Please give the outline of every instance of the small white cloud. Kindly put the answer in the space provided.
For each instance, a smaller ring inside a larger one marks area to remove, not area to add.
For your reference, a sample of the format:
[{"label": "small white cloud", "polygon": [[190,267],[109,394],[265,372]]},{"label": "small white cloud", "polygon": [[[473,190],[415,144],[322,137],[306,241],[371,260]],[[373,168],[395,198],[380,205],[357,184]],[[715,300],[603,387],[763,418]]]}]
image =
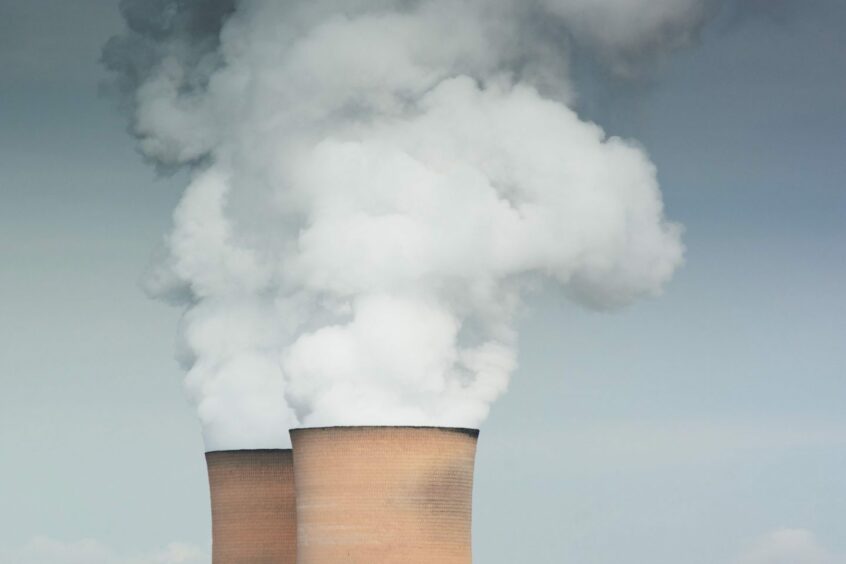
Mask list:
[{"label": "small white cloud", "polygon": [[172,543],[165,549],[155,556],[153,561],[157,564],[206,564],[210,561],[206,552],[196,546],[184,543]]},{"label": "small white cloud", "polygon": [[163,549],[140,555],[130,555],[120,554],[102,543],[89,539],[71,542],[66,542],[44,537],[36,537],[23,546],[14,549],[0,550],[0,562],[19,564],[210,564],[210,558],[205,550],[193,545],[182,543],[172,543]]},{"label": "small white cloud", "polygon": [[824,547],[812,532],[802,529],[782,529],[773,532],[761,538],[736,560],[734,564],[846,564],[846,558],[835,555]]}]

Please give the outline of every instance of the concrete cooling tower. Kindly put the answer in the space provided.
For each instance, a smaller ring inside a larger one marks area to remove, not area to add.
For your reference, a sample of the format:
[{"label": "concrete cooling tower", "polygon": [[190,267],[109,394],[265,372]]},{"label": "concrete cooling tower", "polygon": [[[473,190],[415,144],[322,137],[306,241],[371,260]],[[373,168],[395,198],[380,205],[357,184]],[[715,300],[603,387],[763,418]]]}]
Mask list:
[{"label": "concrete cooling tower", "polygon": [[478,431],[468,429],[409,427],[335,427],[292,430],[298,525],[298,564],[471,564],[471,518],[473,475]]},{"label": "concrete cooling tower", "polygon": [[211,499],[212,527],[212,564],[296,564],[296,510],[294,494],[292,455],[290,450],[239,450],[206,452]]}]

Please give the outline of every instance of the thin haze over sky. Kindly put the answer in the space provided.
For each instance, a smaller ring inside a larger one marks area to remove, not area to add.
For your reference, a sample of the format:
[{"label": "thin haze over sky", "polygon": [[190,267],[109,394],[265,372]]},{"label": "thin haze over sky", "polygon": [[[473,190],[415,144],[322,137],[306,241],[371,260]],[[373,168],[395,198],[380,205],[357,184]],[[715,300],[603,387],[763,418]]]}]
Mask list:
[{"label": "thin haze over sky", "polygon": [[[572,305],[552,288],[532,298],[519,319],[519,364],[508,393],[497,402],[482,430],[476,478],[474,548],[478,563],[546,562],[692,564],[836,564],[846,556],[846,485],[845,354],[844,170],[846,69],[845,8],[837,1],[770,1],[728,3],[691,46],[645,68],[609,70],[603,62],[581,55],[572,62],[575,108],[610,132],[637,139],[657,166],[668,217],[685,225],[686,263],[660,297],[614,313],[594,313]],[[0,1],[0,385],[0,562],[142,564],[208,561],[208,504],[199,425],[181,389],[182,370],[172,361],[178,312],[145,298],[139,282],[185,185],[185,175],[159,179],[139,158],[111,101],[97,96],[100,46],[122,26],[115,1]]]}]

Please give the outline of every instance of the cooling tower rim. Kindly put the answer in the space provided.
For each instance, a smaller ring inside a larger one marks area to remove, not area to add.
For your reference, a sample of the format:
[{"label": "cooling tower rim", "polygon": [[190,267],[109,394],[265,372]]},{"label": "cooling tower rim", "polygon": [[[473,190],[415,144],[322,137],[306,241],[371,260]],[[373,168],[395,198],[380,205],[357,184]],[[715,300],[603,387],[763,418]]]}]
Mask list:
[{"label": "cooling tower rim", "polygon": [[293,435],[311,431],[347,431],[370,430],[427,430],[463,434],[475,439],[479,436],[481,430],[473,428],[438,426],[391,425],[344,425],[340,426],[299,427],[290,429],[289,434]]},{"label": "cooling tower rim", "polygon": [[253,454],[289,453],[293,450],[290,448],[262,448],[258,449],[227,449],[206,451],[205,454],[236,454],[234,453]]}]

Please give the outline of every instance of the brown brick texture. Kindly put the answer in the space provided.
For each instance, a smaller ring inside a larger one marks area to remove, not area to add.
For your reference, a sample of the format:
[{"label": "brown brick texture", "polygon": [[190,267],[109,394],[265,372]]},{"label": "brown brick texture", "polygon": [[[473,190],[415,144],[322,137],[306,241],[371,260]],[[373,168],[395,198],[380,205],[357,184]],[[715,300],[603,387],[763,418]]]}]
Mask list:
[{"label": "brown brick texture", "polygon": [[337,427],[292,430],[298,522],[298,564],[471,564],[471,525],[473,474],[478,431],[465,429],[410,427]]},{"label": "brown brick texture", "polygon": [[211,499],[212,525],[212,564],[296,564],[296,510],[294,492],[292,454],[290,450],[241,450],[237,451],[220,451],[206,453]]}]

